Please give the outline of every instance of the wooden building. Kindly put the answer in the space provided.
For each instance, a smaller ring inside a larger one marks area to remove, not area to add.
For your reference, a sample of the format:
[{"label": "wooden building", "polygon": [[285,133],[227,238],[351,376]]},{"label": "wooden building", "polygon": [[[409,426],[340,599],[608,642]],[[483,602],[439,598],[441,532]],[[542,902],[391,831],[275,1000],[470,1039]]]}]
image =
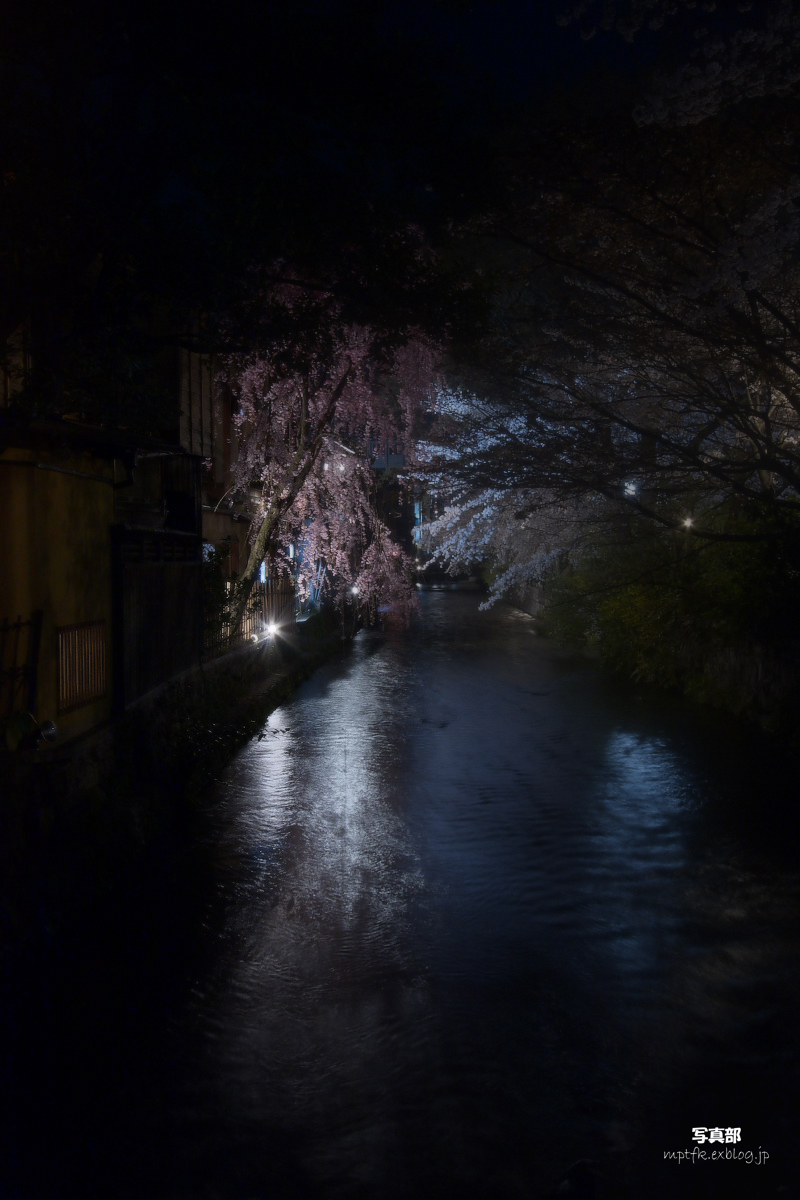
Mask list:
[{"label": "wooden building", "polygon": [[39,724],[55,722],[61,741],[82,734],[105,721],[166,680],[198,663],[202,649],[201,547],[198,461],[176,445],[129,439],[124,434],[82,426],[73,421],[19,421],[0,419],[0,723],[25,712]]}]

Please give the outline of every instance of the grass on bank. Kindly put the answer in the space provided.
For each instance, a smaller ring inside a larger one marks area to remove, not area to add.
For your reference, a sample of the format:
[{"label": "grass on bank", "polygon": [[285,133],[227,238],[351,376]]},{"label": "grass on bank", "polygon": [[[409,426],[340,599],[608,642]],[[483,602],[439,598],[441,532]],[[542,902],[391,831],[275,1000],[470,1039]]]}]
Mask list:
[{"label": "grass on bank", "polygon": [[747,537],[757,532],[763,540],[705,540],[677,530],[662,530],[635,519],[588,543],[566,568],[552,572],[543,587],[542,631],[559,642],[591,648],[608,665],[638,680],[679,690],[700,701],[758,720],[763,726],[797,737],[800,712],[800,536],[784,522],[759,522],[728,509],[713,515],[715,531]]}]

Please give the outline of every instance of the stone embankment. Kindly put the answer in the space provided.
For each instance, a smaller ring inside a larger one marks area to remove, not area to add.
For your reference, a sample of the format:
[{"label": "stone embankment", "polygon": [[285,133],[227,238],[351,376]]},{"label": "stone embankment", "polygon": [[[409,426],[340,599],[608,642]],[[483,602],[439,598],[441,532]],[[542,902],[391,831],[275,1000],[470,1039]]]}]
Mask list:
[{"label": "stone embankment", "polygon": [[290,632],[256,646],[248,645],[198,667],[143,698],[116,720],[86,736],[68,743],[23,747],[13,753],[4,750],[0,759],[3,803],[0,807],[0,865],[13,874],[40,851],[66,853],[80,860],[83,851],[125,858],[155,840],[193,809],[239,746],[258,733],[270,712],[287,698],[322,662],[341,651],[346,644],[337,621],[318,616],[292,628]]}]

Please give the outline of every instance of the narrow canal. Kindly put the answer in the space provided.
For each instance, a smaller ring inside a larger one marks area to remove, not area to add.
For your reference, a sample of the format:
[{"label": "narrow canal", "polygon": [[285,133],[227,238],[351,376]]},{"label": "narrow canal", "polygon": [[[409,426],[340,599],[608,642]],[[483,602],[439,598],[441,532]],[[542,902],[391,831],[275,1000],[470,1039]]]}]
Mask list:
[{"label": "narrow canal", "polygon": [[[160,863],[161,882],[128,895],[124,914],[75,936],[49,983],[47,1017],[35,1005],[40,1059],[25,1069],[30,1088],[18,1138],[26,1154],[40,1157],[39,1191],[10,1191],[15,1200],[103,1195],[112,1200],[456,1200],[537,1200],[549,1194],[587,1197],[794,1196],[797,1183],[800,895],[796,774],[759,736],[680,700],[624,683],[536,637],[529,617],[509,608],[481,614],[476,595],[435,592],[422,596],[424,619],[411,636],[360,633],[349,653],[316,673],[229,765],[192,847]],[[687,1150],[701,1125],[730,1140],[703,1146],[757,1157],[689,1163],[664,1160],[665,1152]]]}]

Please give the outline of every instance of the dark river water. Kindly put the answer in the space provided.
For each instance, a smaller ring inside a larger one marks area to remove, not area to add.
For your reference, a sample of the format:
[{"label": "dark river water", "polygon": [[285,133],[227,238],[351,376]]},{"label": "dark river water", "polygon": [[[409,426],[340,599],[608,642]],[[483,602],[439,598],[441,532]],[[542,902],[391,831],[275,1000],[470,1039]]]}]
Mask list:
[{"label": "dark river water", "polygon": [[[409,636],[362,632],[344,656],[319,670],[234,759],[194,825],[189,844],[166,847],[109,899],[75,919],[47,924],[19,967],[10,1073],[17,1086],[5,1198],[143,1200],[414,1200],[582,1198],[794,1197],[799,1163],[800,866],[796,767],[756,734],[680,700],[624,683],[536,637],[530,617],[508,608],[481,614],[475,594],[435,592],[422,596],[424,620]],[[664,1159],[694,1146],[710,1155],[705,1163]],[[693,1127],[721,1130],[722,1141],[693,1142]],[[752,1158],[709,1159],[718,1149]]]}]

